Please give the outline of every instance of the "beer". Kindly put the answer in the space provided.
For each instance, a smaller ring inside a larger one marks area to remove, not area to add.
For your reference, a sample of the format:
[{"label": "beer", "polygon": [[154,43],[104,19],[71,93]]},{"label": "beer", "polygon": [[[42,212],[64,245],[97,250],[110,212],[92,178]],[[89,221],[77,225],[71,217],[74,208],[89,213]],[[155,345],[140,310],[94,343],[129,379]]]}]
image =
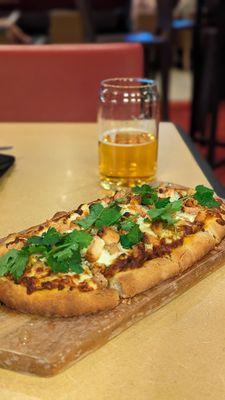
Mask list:
[{"label": "beer", "polygon": [[121,78],[109,78],[101,82],[99,101],[98,118],[99,144],[99,161],[100,183],[106,189],[111,189],[115,190],[121,187],[139,185],[154,180],[156,172],[157,160],[158,136],[159,114],[159,98],[156,83],[151,80],[143,78]]},{"label": "beer", "polygon": [[109,188],[123,186],[131,186],[151,181],[155,178],[157,159],[157,146],[158,144],[155,135],[142,130],[131,128],[121,128],[107,131],[100,135],[99,140],[99,164],[101,185],[107,189]]}]

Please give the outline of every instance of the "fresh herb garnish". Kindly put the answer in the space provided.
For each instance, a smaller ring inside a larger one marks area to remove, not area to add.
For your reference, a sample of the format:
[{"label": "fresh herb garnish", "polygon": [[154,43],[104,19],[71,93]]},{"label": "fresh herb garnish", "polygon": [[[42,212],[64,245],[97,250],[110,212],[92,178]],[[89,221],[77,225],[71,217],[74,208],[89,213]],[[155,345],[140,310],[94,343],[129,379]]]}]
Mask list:
[{"label": "fresh herb garnish", "polygon": [[22,250],[12,249],[0,258],[0,276],[3,276],[7,274],[11,274],[15,280],[18,280],[22,275],[27,264],[29,255],[24,251]]},{"label": "fresh herb garnish", "polygon": [[104,226],[110,226],[116,223],[120,220],[122,216],[120,212],[120,208],[118,205],[114,205],[111,207],[104,208],[101,214],[98,218],[95,223],[95,226],[99,229],[100,229]]},{"label": "fresh herb garnish", "polygon": [[121,204],[119,203],[123,203],[127,201],[127,198],[126,197],[122,197],[120,198],[114,199],[115,202]]},{"label": "fresh herb garnish", "polygon": [[92,240],[92,236],[86,232],[82,231],[77,231],[75,230],[70,233],[62,235],[60,242],[55,246],[46,254],[47,263],[51,268],[53,272],[67,272],[71,271],[79,274],[83,272],[83,269],[81,265],[81,256],[80,251],[84,248],[88,247]]},{"label": "fresh herb garnish", "polygon": [[27,241],[27,245],[37,245],[50,246],[54,245],[61,240],[61,235],[56,229],[52,227],[53,228],[49,228],[47,232],[45,232],[40,236],[34,236],[28,239]]},{"label": "fresh herb garnish", "polygon": [[144,205],[152,205],[157,201],[158,197],[157,193],[154,187],[145,184],[141,186],[137,186],[132,189],[133,193],[134,193],[141,196],[141,204]]},{"label": "fresh herb garnish", "polygon": [[194,199],[196,199],[200,205],[210,208],[217,207],[221,206],[220,205],[220,203],[214,199],[214,192],[213,190],[208,188],[203,185],[197,185],[195,189]]},{"label": "fresh herb garnish", "polygon": [[155,207],[158,209],[162,208],[169,204],[170,204],[170,197],[166,197],[168,198],[159,198],[155,204]]},{"label": "fresh herb garnish", "polygon": [[90,228],[95,222],[101,214],[104,209],[103,205],[100,203],[95,203],[90,206],[90,210],[89,215],[84,218],[83,218],[80,220],[75,220],[75,223],[82,227],[86,230]]},{"label": "fresh herb garnish", "polygon": [[137,224],[134,222],[132,217],[131,217],[129,218],[128,218],[122,222],[120,223],[120,227],[122,230],[129,231]]},{"label": "fresh herb garnish", "polygon": [[122,247],[126,248],[127,249],[132,247],[132,246],[137,244],[142,240],[143,234],[137,224],[135,224],[131,230],[126,234],[120,236],[120,240]]},{"label": "fresh herb garnish", "polygon": [[69,258],[59,259],[56,252],[55,256],[51,254],[47,259],[48,265],[51,267],[52,271],[56,273],[61,272],[65,273],[71,271],[80,274],[84,271],[81,265],[81,256],[79,252],[78,251],[74,251]]},{"label": "fresh herb garnish", "polygon": [[87,248],[90,243],[91,243],[92,239],[93,239],[91,235],[87,233],[87,232],[75,230],[68,234],[67,233],[64,240],[65,244],[76,243],[78,244],[80,249]]},{"label": "fresh herb garnish", "polygon": [[16,281],[22,276],[29,259],[29,255],[35,254],[46,258],[48,264],[51,268],[53,272],[67,272],[71,271],[79,274],[83,272],[83,269],[81,263],[81,249],[88,247],[92,240],[92,236],[84,231],[73,231],[69,233],[63,233],[57,232],[55,228],[49,228],[47,232],[43,233],[40,237],[34,236],[28,239],[25,246],[20,250],[12,249],[0,258],[0,276],[11,274]]},{"label": "fresh herb garnish", "polygon": [[109,205],[110,206],[104,208],[102,204],[100,203],[95,203],[97,204],[93,204],[90,208],[90,214],[86,217],[80,220],[74,222],[81,226],[86,230],[89,229],[93,226],[98,227],[96,228],[100,229],[104,226],[110,226],[114,224],[119,221],[119,220],[122,216],[120,212],[120,208],[117,204],[113,203]]},{"label": "fresh herb garnish", "polygon": [[174,217],[174,215],[176,212],[181,210],[182,206],[182,201],[180,200],[178,200],[168,204],[164,207],[160,208],[154,208],[150,210],[147,212],[148,214],[151,218],[153,222],[156,221],[162,221],[167,223],[168,224],[175,224],[176,220]]}]

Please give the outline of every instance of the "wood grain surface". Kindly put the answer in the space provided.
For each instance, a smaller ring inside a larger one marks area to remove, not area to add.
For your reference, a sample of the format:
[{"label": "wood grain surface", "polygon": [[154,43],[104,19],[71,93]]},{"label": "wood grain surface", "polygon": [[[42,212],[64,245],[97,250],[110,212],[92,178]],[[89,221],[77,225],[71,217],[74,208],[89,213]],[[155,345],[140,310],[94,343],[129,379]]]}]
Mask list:
[{"label": "wood grain surface", "polygon": [[183,274],[171,280],[165,282],[154,288],[123,302],[113,310],[92,315],[64,319],[56,318],[44,318],[14,312],[3,306],[0,307],[0,367],[41,376],[50,376],[58,373],[108,341],[133,324],[161,307],[185,291],[210,273],[217,269],[225,261],[225,240],[223,240],[216,250],[212,251],[203,259]]}]

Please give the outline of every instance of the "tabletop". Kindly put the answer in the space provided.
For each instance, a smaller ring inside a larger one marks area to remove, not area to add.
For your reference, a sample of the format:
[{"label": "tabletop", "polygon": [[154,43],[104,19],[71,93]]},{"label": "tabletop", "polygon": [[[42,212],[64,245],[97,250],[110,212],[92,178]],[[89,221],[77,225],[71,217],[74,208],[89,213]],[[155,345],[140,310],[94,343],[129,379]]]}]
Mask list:
[{"label": "tabletop", "polygon": [[[21,374],[5,370],[0,370],[0,400],[42,400],[61,399],[71,400],[77,398],[81,400],[97,399],[112,400],[116,399],[143,400],[186,399],[191,400],[222,399],[225,394],[225,319],[225,265],[163,308],[134,325],[104,346],[57,376],[50,378],[40,378]],[[4,177],[0,179],[0,237],[43,221],[57,211],[76,207],[78,204],[101,196],[103,192],[98,183],[97,152],[97,132],[95,124],[0,124],[0,146],[14,145],[10,153],[16,155],[16,163]],[[199,183],[209,185],[208,181],[174,126],[168,123],[161,123],[160,130],[158,180],[174,182],[194,186]]]}]

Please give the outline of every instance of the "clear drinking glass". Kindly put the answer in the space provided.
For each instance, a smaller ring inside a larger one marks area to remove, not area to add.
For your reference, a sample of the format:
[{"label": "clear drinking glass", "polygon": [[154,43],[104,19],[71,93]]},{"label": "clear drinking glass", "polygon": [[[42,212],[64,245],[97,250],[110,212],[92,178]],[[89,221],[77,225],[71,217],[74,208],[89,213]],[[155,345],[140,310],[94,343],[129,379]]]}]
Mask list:
[{"label": "clear drinking glass", "polygon": [[159,112],[159,97],[156,84],[153,80],[134,78],[115,78],[102,81],[100,91],[100,101],[98,114],[99,136],[99,161],[100,181],[102,186],[107,189],[118,189],[119,187],[132,186],[149,182],[155,179],[157,163]]}]

